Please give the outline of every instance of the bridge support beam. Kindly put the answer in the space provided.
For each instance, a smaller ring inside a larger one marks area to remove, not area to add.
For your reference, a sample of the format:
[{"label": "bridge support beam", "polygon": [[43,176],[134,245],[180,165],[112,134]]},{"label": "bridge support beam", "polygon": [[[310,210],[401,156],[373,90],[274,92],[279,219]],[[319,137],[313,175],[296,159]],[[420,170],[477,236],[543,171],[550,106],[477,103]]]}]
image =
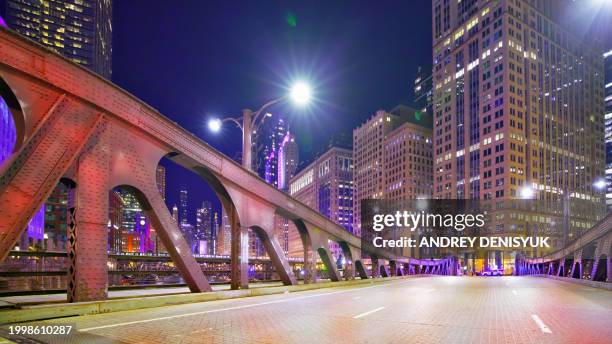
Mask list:
[{"label": "bridge support beam", "polygon": [[31,113],[32,118],[40,118],[41,122],[38,128],[21,149],[17,155],[2,172],[0,176],[0,262],[4,260],[19,238],[34,214],[41,206],[52,192],[63,175],[69,168],[91,136],[101,124],[102,115],[61,95],[56,100],[44,114]]},{"label": "bridge support beam", "polygon": [[389,269],[388,262],[387,260],[379,259],[380,263],[380,269],[381,277],[391,277],[391,273]]},{"label": "bridge support beam", "polygon": [[[245,195],[240,186],[224,180],[220,180],[229,197],[235,207],[240,223],[241,228],[248,228],[254,231],[255,233],[262,242],[267,253],[275,267],[277,273],[285,285],[293,285],[297,284],[297,280],[282,249],[274,232],[275,209],[261,200],[256,198]],[[248,266],[244,263],[249,261],[244,256],[248,257],[248,247],[241,246],[249,239],[243,230],[240,235],[242,238],[239,243],[235,242],[238,235],[232,237],[232,247],[235,248],[235,245],[241,245],[240,250],[234,249],[232,252],[240,251],[240,273],[241,275],[239,283],[243,284],[245,278],[242,271],[248,271]],[[231,258],[236,261],[236,256]]]},{"label": "bridge support beam", "polygon": [[78,302],[100,300],[107,299],[108,272],[107,267],[107,248],[106,244],[108,240],[107,230],[109,202],[109,168],[110,158],[108,144],[101,140],[84,152],[78,160],[76,170],[76,195],[75,210],[73,214],[75,225],[71,232],[74,243],[69,253],[73,256],[73,265],[68,273],[68,302]]},{"label": "bridge support beam", "polygon": [[271,227],[268,231],[258,228],[254,228],[258,237],[262,242],[270,259],[275,267],[276,271],[284,285],[296,285],[297,281],[281,247],[279,242]]},{"label": "bridge support beam", "polygon": [[389,263],[390,271],[390,275],[393,276],[403,276],[404,274],[402,268],[402,264],[399,262],[395,260],[390,260]]},{"label": "bridge support beam", "polygon": [[381,277],[380,264],[381,263],[377,256],[371,256],[371,275],[373,278],[380,277]]},{"label": "bridge support beam", "polygon": [[230,284],[232,290],[243,289],[247,289],[249,284],[248,271],[249,237],[248,228],[241,226],[238,220],[237,212],[234,206],[228,201],[224,201],[223,205],[228,215],[228,220],[231,227],[230,260],[231,279]]},{"label": "bridge support beam", "polygon": [[341,248],[346,261],[344,272],[344,276],[346,280],[350,280],[355,278],[358,275],[361,279],[365,279],[369,278],[366,270],[361,260],[361,250],[354,247],[348,245],[348,243],[341,241],[339,244]]}]

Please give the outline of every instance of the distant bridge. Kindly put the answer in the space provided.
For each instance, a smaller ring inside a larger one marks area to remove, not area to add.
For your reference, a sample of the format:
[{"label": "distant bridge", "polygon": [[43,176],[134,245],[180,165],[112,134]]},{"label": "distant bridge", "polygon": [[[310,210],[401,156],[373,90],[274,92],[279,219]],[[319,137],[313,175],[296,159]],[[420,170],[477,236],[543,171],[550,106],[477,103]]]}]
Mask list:
[{"label": "distant bridge", "polygon": [[588,279],[597,282],[612,282],[612,262],[611,258],[612,248],[612,214],[608,214],[605,218],[600,221],[585,233],[574,241],[570,243],[564,248],[546,256],[539,258],[519,258],[517,261],[517,275],[547,275],[561,277],[569,277],[577,279]]}]

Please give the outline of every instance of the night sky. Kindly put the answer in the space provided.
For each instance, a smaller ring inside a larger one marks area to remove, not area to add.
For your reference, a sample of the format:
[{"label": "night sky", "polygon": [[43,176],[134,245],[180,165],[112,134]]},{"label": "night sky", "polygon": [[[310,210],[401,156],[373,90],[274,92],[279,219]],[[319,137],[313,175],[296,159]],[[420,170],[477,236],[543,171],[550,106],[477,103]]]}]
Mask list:
[{"label": "night sky", "polygon": [[[154,107],[167,116],[231,157],[240,151],[241,133],[228,122],[221,134],[211,134],[206,125],[207,116],[237,116],[245,106],[254,110],[266,102],[284,94],[293,80],[304,79],[313,85],[316,101],[305,109],[286,104],[271,108],[270,112],[286,115],[291,129],[296,133],[300,151],[300,160],[308,159],[325,146],[330,136],[339,131],[350,132],[378,109],[389,110],[399,103],[412,104],[412,87],[418,66],[431,63],[431,4],[427,1],[327,2],[289,1],[114,1],[113,81]],[[183,186],[188,188],[192,207],[211,197],[210,191],[199,177],[170,163],[167,176],[168,205],[178,204],[178,189]]]}]

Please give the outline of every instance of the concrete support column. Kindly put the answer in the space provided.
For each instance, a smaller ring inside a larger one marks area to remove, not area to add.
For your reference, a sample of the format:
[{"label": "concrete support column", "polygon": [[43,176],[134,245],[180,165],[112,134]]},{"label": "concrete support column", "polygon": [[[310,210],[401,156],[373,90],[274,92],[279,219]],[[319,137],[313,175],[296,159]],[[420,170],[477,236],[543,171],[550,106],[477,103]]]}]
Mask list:
[{"label": "concrete support column", "polygon": [[369,273],[368,272],[361,259],[359,259],[355,261],[355,263],[356,271],[361,279],[369,279],[370,277]]},{"label": "concrete support column", "polygon": [[311,246],[307,247],[304,247],[304,264],[303,268],[304,270],[304,276],[303,276],[305,284],[315,283],[317,279],[316,272],[316,264],[318,257],[318,253],[313,250]]},{"label": "concrete support column", "polygon": [[308,223],[304,223],[307,233],[309,241],[313,251],[318,255],[328,271],[329,277],[332,281],[340,281],[340,275],[333,257],[328,244],[329,236],[318,228]]},{"label": "concrete support column", "polygon": [[381,277],[391,277],[391,275],[388,262],[389,261],[380,259],[381,275]]},{"label": "concrete support column", "polygon": [[359,273],[357,270],[357,263],[361,257],[360,250],[349,246],[347,242],[340,242],[339,244],[342,250],[343,255],[345,259],[344,276],[345,280],[351,280],[355,278],[357,273]]},{"label": "concrete support column", "polygon": [[228,215],[228,219],[231,227],[231,237],[230,248],[231,288],[232,290],[243,289],[247,289],[249,282],[248,274],[249,244],[249,237],[248,228],[240,225],[235,207],[229,202],[224,202],[224,207]]},{"label": "concrete support column", "polygon": [[330,280],[335,282],[340,280],[340,275],[338,271],[332,254],[328,247],[326,241],[325,244],[319,245],[318,252],[321,259],[328,271]]},{"label": "concrete support column", "polygon": [[6,162],[7,166],[0,173],[0,262],[2,262],[13,248],[27,226],[30,220],[45,202],[67,170],[72,166],[85,145],[102,124],[102,115],[98,112],[70,100],[64,96],[60,96],[44,115],[39,114],[36,107],[32,107],[28,115],[33,125],[36,119],[41,120],[39,128],[36,134],[28,137],[18,154],[12,159]]},{"label": "concrete support column", "polygon": [[[268,231],[261,229],[254,229],[262,242],[280,278],[284,285],[296,285],[297,281],[281,247],[279,242],[271,227]],[[247,251],[248,253],[248,246]]]},{"label": "concrete support column", "polygon": [[[140,203],[143,207],[152,225],[157,231],[157,235],[160,240],[180,272],[191,292],[206,292],[212,290],[200,266],[195,259],[188,244],[170,213],[155,184],[152,182],[148,185],[141,185],[138,190],[134,191]],[[154,179],[151,174],[149,179]]]},{"label": "concrete support column", "polygon": [[398,265],[396,261],[394,260],[390,260],[389,263],[390,276],[398,276]]},{"label": "concrete support column", "polygon": [[109,205],[109,172],[110,154],[103,137],[97,137],[97,142],[88,148],[78,159],[76,163],[76,197],[73,217],[75,224],[73,229],[75,242],[72,251],[74,264],[73,270],[69,272],[68,280],[72,287],[68,294],[68,302],[78,302],[100,300],[107,299],[108,276],[107,265],[107,244],[108,238],[107,229]]},{"label": "concrete support column", "polygon": [[381,277],[380,266],[380,260],[376,257],[375,256],[371,256],[371,275],[373,278],[380,277]]}]

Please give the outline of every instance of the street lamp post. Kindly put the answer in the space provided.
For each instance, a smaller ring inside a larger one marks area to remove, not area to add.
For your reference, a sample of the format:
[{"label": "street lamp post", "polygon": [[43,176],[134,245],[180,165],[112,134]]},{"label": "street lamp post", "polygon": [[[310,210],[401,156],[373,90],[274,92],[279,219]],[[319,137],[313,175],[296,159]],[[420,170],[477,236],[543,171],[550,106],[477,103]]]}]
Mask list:
[{"label": "street lamp post", "polygon": [[[234,122],[242,131],[243,135],[242,150],[242,167],[252,172],[252,136],[253,132],[257,132],[267,116],[271,116],[264,111],[269,107],[286,99],[287,95],[268,102],[262,106],[254,113],[249,109],[243,109],[241,117],[235,118],[232,117],[221,119],[214,118],[209,120],[208,126],[211,131],[216,132],[220,131],[222,124],[228,121]],[[226,211],[230,214],[231,230],[231,289],[248,288],[248,227],[244,227],[238,224],[236,210],[230,202],[226,205]],[[306,104],[310,99],[310,89],[305,83],[297,83],[292,88],[288,96],[294,102],[301,105]]]},{"label": "street lamp post", "polygon": [[241,117],[236,118],[230,117],[222,119],[215,118],[210,120],[208,125],[210,130],[217,133],[221,128],[222,124],[229,121],[233,122],[241,129],[243,134],[242,157],[242,166],[246,169],[252,171],[252,136],[253,132],[257,132],[265,119],[269,114],[264,111],[269,107],[284,100],[288,97],[295,103],[302,105],[307,104],[311,97],[310,88],[304,83],[299,82],[293,86],[289,95],[280,97],[266,103],[254,113],[249,109],[243,109]]}]

